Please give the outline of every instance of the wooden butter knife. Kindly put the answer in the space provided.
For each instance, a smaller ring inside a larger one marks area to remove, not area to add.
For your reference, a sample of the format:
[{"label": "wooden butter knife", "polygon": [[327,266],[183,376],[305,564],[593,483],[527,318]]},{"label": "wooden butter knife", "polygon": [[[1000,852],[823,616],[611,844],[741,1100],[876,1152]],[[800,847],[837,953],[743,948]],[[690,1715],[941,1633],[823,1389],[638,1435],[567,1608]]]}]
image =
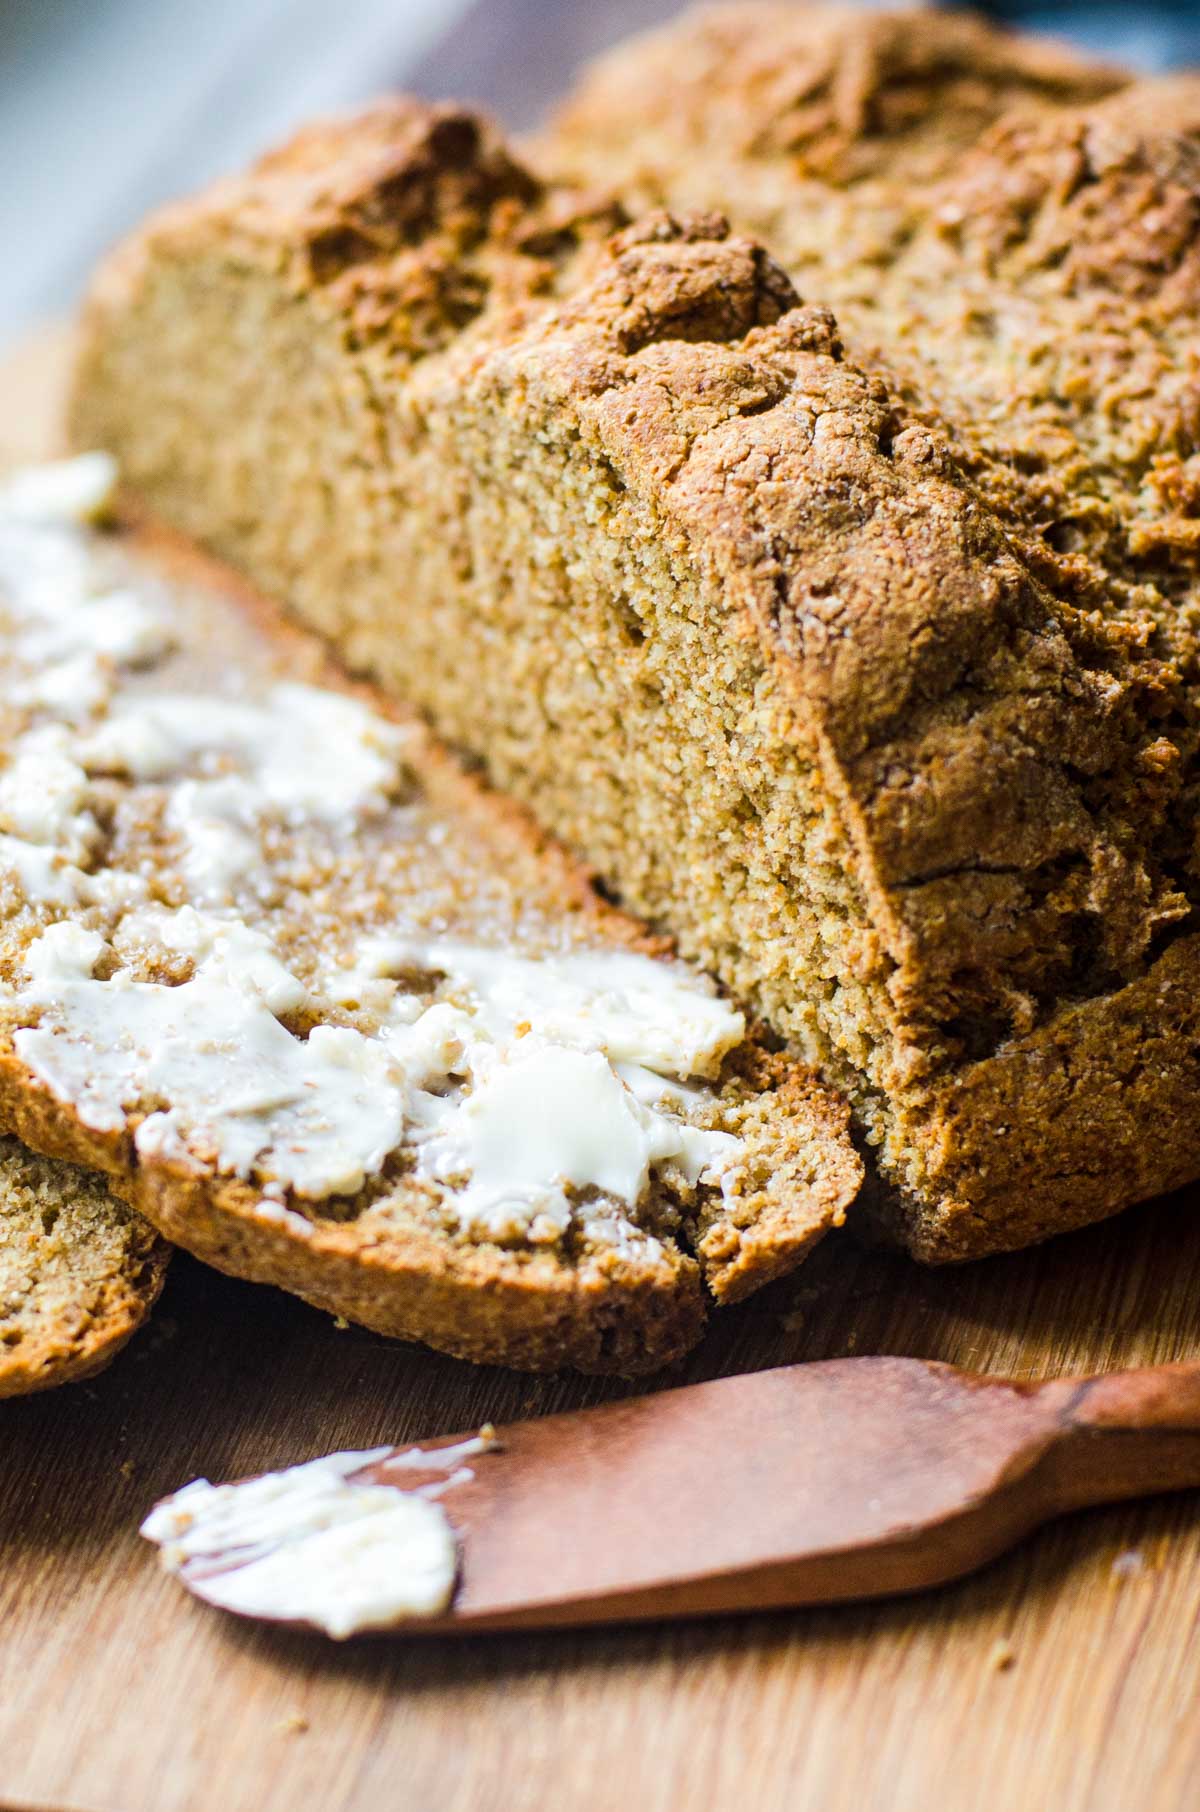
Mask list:
[{"label": "wooden butter knife", "polygon": [[[933,1362],[880,1356],[801,1365],[726,1378],[500,1428],[485,1452],[462,1436],[424,1447],[380,1450],[358,1469],[357,1480],[413,1489],[428,1471],[460,1541],[458,1586],[446,1613],[395,1625],[411,1635],[573,1625],[754,1610],[905,1593],[957,1578],[990,1560],[1047,1519],[1076,1508],[1200,1485],[1200,1365],[1183,1364],[1035,1384],[970,1374]],[[183,1582],[201,1598],[212,1569],[184,1567]]]}]

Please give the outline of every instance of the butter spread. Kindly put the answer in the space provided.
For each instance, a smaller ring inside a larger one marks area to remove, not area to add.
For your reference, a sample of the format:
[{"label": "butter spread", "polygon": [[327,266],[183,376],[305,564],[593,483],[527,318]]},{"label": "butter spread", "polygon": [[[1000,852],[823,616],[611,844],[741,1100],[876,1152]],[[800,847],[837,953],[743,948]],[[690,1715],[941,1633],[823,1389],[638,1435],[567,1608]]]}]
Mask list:
[{"label": "butter spread", "polygon": [[[737,1178],[740,1141],[715,1125],[714,1097],[703,1085],[745,1034],[742,1017],[685,967],[619,948],[562,947],[562,925],[533,934],[531,950],[502,925],[478,936],[479,900],[459,882],[450,823],[413,795],[404,752],[415,732],[383,719],[353,697],[275,677],[225,676],[225,689],[181,688],[170,676],[188,621],[161,586],[121,567],[83,525],[107,506],[112,467],[92,456],[0,485],[0,599],[16,708],[25,714],[0,773],[0,860],[35,919],[20,971],[6,987],[18,1057],[89,1128],[132,1133],[139,1157],[243,1177],[260,1188],[259,1217],[297,1231],[310,1225],[286,1203],[356,1193],[398,1152],[470,1237],[555,1241],[574,1220],[613,1244],[637,1234],[636,1211],[653,1181],[728,1189]],[[425,903],[424,868],[440,861],[445,901],[436,912]],[[408,844],[421,851],[420,887],[402,884]]]},{"label": "butter spread", "polygon": [[61,1098],[72,1103],[84,1124],[102,1132],[123,1130],[127,1110],[149,1096],[171,1104],[141,1120],[134,1137],[138,1153],[186,1161],[189,1149],[235,1175],[248,1176],[261,1164],[304,1198],[356,1192],[402,1141],[405,1101],[403,1074],[386,1048],[349,1027],[315,1026],[306,1040],[293,1036],[275,1015],[297,993],[294,981],[266,950],[228,949],[216,938],[195,963],[193,977],[179,986],[137,981],[124,969],[101,981],[91,973],[107,947],[100,935],[64,922],[50,926],[30,947],[21,1002],[46,1008],[41,1024],[14,1033],[19,1058]]},{"label": "butter spread", "polygon": [[614,1063],[627,1061],[660,1074],[683,1077],[714,1074],[723,1056],[744,1039],[745,1017],[679,967],[619,949],[579,951],[533,959],[448,938],[420,942],[379,939],[362,956],[380,975],[407,966],[443,971],[455,986],[469,991],[477,1012],[493,1037],[509,1036],[521,1022],[531,1022],[545,1038],[604,1051]]},{"label": "butter spread", "polygon": [[[314,1625],[336,1638],[442,1613],[451,1602],[459,1568],[455,1530],[436,1497],[473,1475],[464,1463],[491,1445],[484,1436],[442,1450],[397,1452],[391,1448],[339,1453],[241,1482],[216,1486],[201,1478],[158,1504],[141,1525],[141,1534],[160,1547],[163,1565],[206,1602],[239,1614]],[[381,1471],[442,1471],[443,1480],[410,1490],[376,1482]]]},{"label": "butter spread", "polygon": [[252,809],[276,808],[334,820],[353,813],[383,809],[398,780],[398,756],[410,733],[370,712],[361,702],[299,683],[278,683],[255,703],[172,693],[119,702],[102,728],[83,745],[83,761],[93,771],[119,771],[144,782],[172,778],[198,756],[226,755],[237,761],[244,776],[244,797]]},{"label": "butter spread", "polygon": [[56,846],[76,861],[86,856],[98,835],[94,817],[85,807],[90,794],[87,773],[68,755],[69,740],[59,726],[48,726],[29,732],[21,741],[8,767],[0,775],[0,821],[7,831],[33,843]]},{"label": "butter spread", "polygon": [[115,458],[103,451],[93,451],[73,458],[26,467],[8,475],[0,486],[0,515],[19,521],[75,522],[88,523],[104,519],[113,505],[118,473]]},{"label": "butter spread", "polygon": [[[141,782],[175,780],[165,817],[185,843],[184,872],[195,893],[206,902],[231,899],[261,858],[257,829],[266,813],[336,822],[382,812],[401,779],[401,751],[409,733],[370,712],[357,701],[296,683],[281,683],[256,702],[230,701],[212,696],[160,694],[152,698],[119,701],[101,726],[80,744],[80,758],[90,773],[118,773]],[[188,767],[200,759],[233,761],[236,770],[188,778]]]},{"label": "butter spread", "polygon": [[455,1203],[459,1216],[503,1237],[540,1215],[557,1231],[571,1220],[571,1207],[563,1188],[592,1189],[632,1205],[641,1200],[653,1169],[674,1163],[689,1183],[719,1179],[721,1159],[734,1155],[739,1143],[731,1135],[700,1129],[644,1107],[631,1092],[602,1053],[527,1038],[511,1049],[494,1048],[474,1066],[474,1089],[450,1111],[436,1116],[437,1134],[419,1149],[423,1171],[446,1181],[465,1179]]},{"label": "butter spread", "polygon": [[11,835],[0,833],[0,869],[7,869],[13,873],[26,897],[48,905],[69,905],[78,898],[77,870],[62,860],[54,850]]}]

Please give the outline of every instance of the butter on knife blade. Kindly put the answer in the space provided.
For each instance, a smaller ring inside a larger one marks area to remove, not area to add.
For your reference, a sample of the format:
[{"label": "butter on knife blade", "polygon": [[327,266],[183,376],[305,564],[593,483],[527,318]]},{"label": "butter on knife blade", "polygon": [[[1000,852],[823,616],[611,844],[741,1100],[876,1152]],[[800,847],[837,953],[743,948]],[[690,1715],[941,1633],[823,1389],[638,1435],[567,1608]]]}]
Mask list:
[{"label": "butter on knife blade", "polygon": [[[476,1437],[439,1450],[381,1448],[330,1454],[290,1468],[220,1486],[200,1478],[157,1504],[141,1525],[141,1533],[160,1548],[162,1563],[195,1595],[213,1605],[246,1616],[311,1625],[338,1639],[445,1612],[452,1600],[460,1566],[457,1534],[438,1499],[444,1492],[474,1476],[466,1462],[495,1444],[486,1430]],[[441,1474],[431,1482],[407,1488],[383,1480],[402,1471]]]}]

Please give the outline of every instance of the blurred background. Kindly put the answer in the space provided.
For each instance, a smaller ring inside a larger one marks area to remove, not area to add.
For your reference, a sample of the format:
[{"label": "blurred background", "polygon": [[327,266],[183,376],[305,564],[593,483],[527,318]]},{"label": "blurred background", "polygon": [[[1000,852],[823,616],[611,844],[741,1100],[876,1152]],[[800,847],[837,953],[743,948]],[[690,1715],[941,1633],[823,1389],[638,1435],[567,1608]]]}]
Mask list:
[{"label": "blurred background", "polygon": [[[69,309],[89,269],[106,246],[156,203],[239,164],[307,118],[392,87],[480,100],[517,129],[532,124],[581,60],[625,33],[677,12],[682,0],[0,0],[0,349],[36,322]],[[1010,22],[1065,34],[1101,53],[1149,69],[1200,60],[1200,0],[1062,0],[1057,4],[1003,2],[983,9]]]}]

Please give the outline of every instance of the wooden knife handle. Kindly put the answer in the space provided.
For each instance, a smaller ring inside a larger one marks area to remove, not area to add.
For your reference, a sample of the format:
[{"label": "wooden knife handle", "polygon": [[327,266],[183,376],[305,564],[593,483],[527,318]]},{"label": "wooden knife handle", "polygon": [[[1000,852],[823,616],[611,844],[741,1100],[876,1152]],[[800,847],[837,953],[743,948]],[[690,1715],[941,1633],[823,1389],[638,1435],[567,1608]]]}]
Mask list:
[{"label": "wooden knife handle", "polygon": [[1055,1507],[1067,1509],[1165,1491],[1200,1486],[1200,1363],[1181,1363],[1123,1371],[1082,1380],[1060,1380],[1043,1388],[1055,1400],[1061,1437],[1047,1454]]}]

